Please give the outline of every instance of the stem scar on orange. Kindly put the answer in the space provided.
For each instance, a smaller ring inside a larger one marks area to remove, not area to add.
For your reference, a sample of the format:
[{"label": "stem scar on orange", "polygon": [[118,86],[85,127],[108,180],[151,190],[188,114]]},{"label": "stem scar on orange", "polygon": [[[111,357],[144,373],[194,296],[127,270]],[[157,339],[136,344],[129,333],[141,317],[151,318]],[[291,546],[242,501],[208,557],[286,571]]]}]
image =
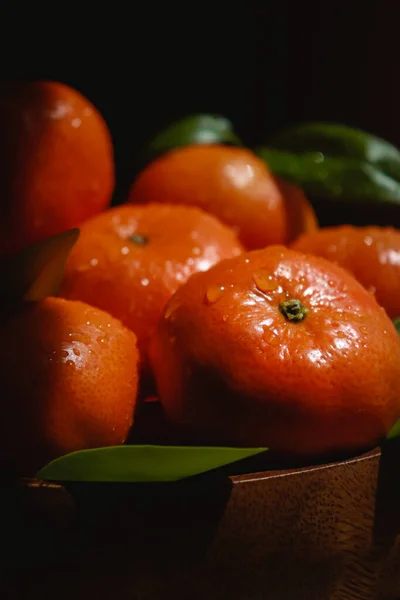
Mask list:
[{"label": "stem scar on orange", "polygon": [[173,206],[158,204],[151,204],[144,206],[125,205],[111,209],[93,218],[81,226],[79,239],[69,257],[60,291],[61,296],[86,302],[109,312],[137,334],[143,370],[148,370],[147,353],[150,337],[166,303],[170,297],[194,272],[206,270],[220,260],[238,255],[243,251],[233,231],[212,216],[195,207]]},{"label": "stem scar on orange", "polygon": [[193,275],[171,298],[158,325],[151,347],[151,360],[161,401],[166,415],[172,423],[206,443],[262,447],[297,457],[307,457],[365,449],[375,445],[383,438],[400,415],[400,338],[386,313],[356,279],[340,267],[322,258],[302,254],[281,246],[271,246],[263,250],[254,251],[223,261],[206,272]]}]

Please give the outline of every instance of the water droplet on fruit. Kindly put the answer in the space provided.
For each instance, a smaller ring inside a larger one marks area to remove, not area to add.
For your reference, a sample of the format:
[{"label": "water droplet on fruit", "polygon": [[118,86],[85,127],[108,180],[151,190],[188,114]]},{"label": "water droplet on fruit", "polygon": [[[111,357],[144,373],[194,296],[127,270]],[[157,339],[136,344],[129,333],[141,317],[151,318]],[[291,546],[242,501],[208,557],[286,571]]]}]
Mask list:
[{"label": "water droplet on fruit", "polygon": [[97,342],[100,343],[104,343],[105,340],[104,337],[101,336],[97,338]]},{"label": "water droplet on fruit", "polygon": [[361,332],[366,333],[368,330],[369,329],[365,326],[361,326],[360,329]]},{"label": "water droplet on fruit", "polygon": [[122,255],[127,255],[130,251],[129,247],[125,246],[123,246],[120,251]]},{"label": "water droplet on fruit", "polygon": [[274,346],[279,345],[280,341],[279,336],[274,333],[268,326],[264,325],[263,326],[263,339],[269,344]]},{"label": "water droplet on fruit", "polygon": [[264,270],[260,270],[252,273],[252,278],[257,288],[262,292],[268,292],[276,290],[278,287],[278,282],[274,277],[270,275],[268,271]]},{"label": "water droplet on fruit", "polygon": [[86,325],[91,325],[91,323],[92,322],[88,321],[87,320]]},{"label": "water droplet on fruit", "polygon": [[147,287],[149,285],[150,281],[148,278],[142,278],[141,280],[141,284],[142,286]]},{"label": "water droplet on fruit", "polygon": [[223,322],[227,322],[228,318],[229,318],[228,315],[224,314],[222,317]]},{"label": "water droplet on fruit", "polygon": [[68,366],[75,366],[75,364],[73,360],[67,360],[65,364]]},{"label": "water droplet on fruit", "polygon": [[75,356],[79,357],[80,355],[81,354],[79,349],[75,348],[73,348],[73,352],[75,355]]},{"label": "water droplet on fruit", "polygon": [[64,358],[68,357],[69,356],[69,352],[65,350],[62,350],[61,352],[61,356]]},{"label": "water droplet on fruit", "polygon": [[98,264],[98,259],[94,258],[93,257],[90,261],[90,265],[93,267],[97,266]]},{"label": "water droplet on fruit", "polygon": [[342,338],[342,339],[346,337],[346,334],[342,331],[337,331],[337,336],[338,338]]},{"label": "water droplet on fruit", "polygon": [[216,302],[221,298],[222,298],[225,292],[225,288],[224,286],[212,285],[206,291],[206,301],[210,304],[212,304]]},{"label": "water droplet on fruit", "polygon": [[364,238],[364,244],[368,246],[371,246],[373,242],[373,241],[372,237],[368,236],[367,236],[365,237]]}]

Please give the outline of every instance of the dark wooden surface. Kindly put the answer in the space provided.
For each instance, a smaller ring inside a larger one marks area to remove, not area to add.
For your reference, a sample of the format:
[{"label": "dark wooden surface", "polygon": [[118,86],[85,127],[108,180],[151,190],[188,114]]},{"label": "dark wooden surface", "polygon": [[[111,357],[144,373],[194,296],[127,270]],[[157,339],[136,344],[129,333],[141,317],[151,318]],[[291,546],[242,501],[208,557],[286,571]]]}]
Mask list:
[{"label": "dark wooden surface", "polygon": [[99,485],[62,487],[29,481],[17,486],[3,486],[2,493],[1,538],[6,559],[3,563],[0,597],[5,600],[25,598],[152,600],[270,600],[397,600],[400,596],[400,493],[396,484],[399,460],[399,451],[391,449],[381,455],[379,449],[348,461],[289,471],[274,471],[233,477],[205,476],[170,485]]}]

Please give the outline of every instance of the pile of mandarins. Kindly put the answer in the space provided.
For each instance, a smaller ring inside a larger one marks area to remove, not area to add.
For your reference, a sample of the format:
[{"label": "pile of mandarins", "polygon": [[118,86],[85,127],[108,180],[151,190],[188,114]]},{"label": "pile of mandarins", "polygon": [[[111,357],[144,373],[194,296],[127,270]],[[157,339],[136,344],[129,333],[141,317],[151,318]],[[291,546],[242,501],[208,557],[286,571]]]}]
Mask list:
[{"label": "pile of mandarins", "polygon": [[80,93],[57,82],[37,82],[9,85],[0,92],[0,170],[0,252],[4,264],[24,248],[78,226],[81,235],[69,255],[57,295],[13,304],[3,311],[0,333],[0,466],[29,476],[51,459],[78,449],[124,444],[137,425],[134,414],[150,394],[158,397],[167,422],[190,439],[206,444],[268,447],[284,455],[310,458],[336,452],[357,452],[378,445],[400,416],[400,339],[391,319],[400,315],[400,232],[390,228],[345,226],[319,229],[313,208],[300,189],[273,176],[265,163],[248,149],[218,145],[194,145],[172,150],[151,161],[133,181],[124,204],[110,208],[115,183],[113,149],[110,133],[98,110]]}]

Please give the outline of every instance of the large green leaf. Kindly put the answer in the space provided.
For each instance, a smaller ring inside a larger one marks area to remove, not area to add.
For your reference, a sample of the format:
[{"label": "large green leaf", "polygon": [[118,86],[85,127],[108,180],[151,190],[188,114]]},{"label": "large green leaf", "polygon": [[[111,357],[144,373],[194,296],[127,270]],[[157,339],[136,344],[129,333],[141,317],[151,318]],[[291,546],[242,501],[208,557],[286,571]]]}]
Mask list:
[{"label": "large green leaf", "polygon": [[352,158],[369,163],[400,182],[400,150],[385,140],[364,131],[340,124],[319,122],[309,122],[296,125],[276,134],[268,140],[268,145],[275,148],[297,153],[320,152],[326,156],[336,156]]},{"label": "large green leaf", "polygon": [[255,150],[275,174],[302,187],[306,194],[310,196],[345,202],[351,200],[362,204],[378,202],[388,204],[400,205],[400,183],[367,162],[352,158],[332,156],[326,156],[319,152],[299,154],[268,147],[261,147]]},{"label": "large green leaf", "polygon": [[141,159],[147,162],[164,153],[172,149],[179,147],[196,144],[221,144],[240,145],[241,141],[236,134],[233,129],[232,123],[226,118],[220,115],[200,114],[188,116],[172,123],[156,134],[146,145],[143,149]]},{"label": "large green leaf", "polygon": [[266,448],[234,448],[212,447],[183,447],[143,445],[139,446],[129,445],[85,450],[68,454],[53,461],[39,471],[37,475],[39,479],[58,481],[115,482],[171,482],[206,472],[258,454],[267,450]]}]

